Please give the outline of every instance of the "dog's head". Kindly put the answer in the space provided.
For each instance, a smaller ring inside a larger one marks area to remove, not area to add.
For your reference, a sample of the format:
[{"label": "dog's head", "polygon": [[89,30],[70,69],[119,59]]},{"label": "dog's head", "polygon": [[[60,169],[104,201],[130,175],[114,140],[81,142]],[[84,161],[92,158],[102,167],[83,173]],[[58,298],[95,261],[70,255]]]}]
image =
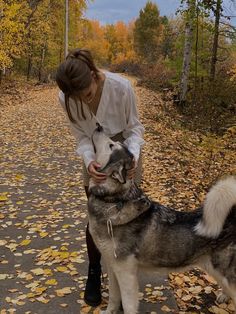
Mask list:
[{"label": "dog's head", "polygon": [[92,138],[93,143],[96,154],[96,160],[101,166],[99,171],[103,172],[107,174],[107,182],[100,184],[101,187],[105,185],[108,187],[109,183],[109,189],[112,194],[114,189],[118,189],[118,186],[124,185],[130,180],[127,180],[127,172],[132,166],[133,156],[125,146],[119,142],[115,142],[105,135],[102,127],[97,123],[97,127],[94,132]]}]

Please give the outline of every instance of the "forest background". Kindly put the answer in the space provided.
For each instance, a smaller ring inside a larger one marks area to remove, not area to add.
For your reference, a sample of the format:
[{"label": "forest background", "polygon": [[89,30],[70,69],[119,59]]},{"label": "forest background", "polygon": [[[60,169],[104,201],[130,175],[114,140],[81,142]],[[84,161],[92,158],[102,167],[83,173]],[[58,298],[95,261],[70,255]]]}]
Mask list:
[{"label": "forest background", "polygon": [[[162,90],[172,90],[175,102],[183,109],[191,109],[191,114],[202,112],[213,115],[214,121],[210,127],[217,131],[223,126],[216,121],[225,119],[225,113],[229,118],[236,110],[236,29],[230,21],[234,13],[225,13],[222,0],[186,0],[180,1],[179,9],[174,17],[161,16],[157,4],[148,1],[135,20],[125,23],[121,21],[111,24],[102,25],[98,20],[89,20],[83,16],[89,3],[85,0],[69,0],[69,49],[77,47],[85,47],[92,50],[99,66],[119,72],[131,73],[139,77],[139,83],[144,84],[150,88]],[[65,14],[65,0],[60,0],[0,0],[1,19],[0,28],[0,76],[3,81],[11,77],[15,78],[24,76],[27,80],[35,79],[39,82],[47,83],[54,80],[56,67],[64,60]]]}]

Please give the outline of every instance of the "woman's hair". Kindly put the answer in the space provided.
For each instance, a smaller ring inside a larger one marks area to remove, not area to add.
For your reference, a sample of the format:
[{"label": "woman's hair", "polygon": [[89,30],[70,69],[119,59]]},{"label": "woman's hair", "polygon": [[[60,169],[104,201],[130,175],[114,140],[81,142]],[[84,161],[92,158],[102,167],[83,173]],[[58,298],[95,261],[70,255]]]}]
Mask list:
[{"label": "woman's hair", "polygon": [[[89,87],[92,81],[92,76],[91,71],[93,71],[97,80],[99,70],[95,65],[91,54],[89,50],[77,48],[69,52],[64,62],[60,64],[57,70],[56,75],[56,81],[59,88],[61,89],[65,96],[65,105],[68,116],[71,122],[75,123],[75,120],[72,116],[69,104],[69,98],[72,96],[79,95],[79,92],[88,87]],[[81,110],[83,119],[86,119],[84,114],[82,101],[80,99],[81,106]],[[79,115],[78,103],[76,101],[77,112],[78,118],[81,119]]]}]

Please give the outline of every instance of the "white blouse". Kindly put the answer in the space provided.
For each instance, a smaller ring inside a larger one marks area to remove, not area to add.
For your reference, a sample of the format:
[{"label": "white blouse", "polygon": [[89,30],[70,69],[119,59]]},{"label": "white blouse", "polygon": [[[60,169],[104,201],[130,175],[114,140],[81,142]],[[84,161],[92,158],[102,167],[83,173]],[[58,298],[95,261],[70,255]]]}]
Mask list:
[{"label": "white blouse", "polygon": [[[75,119],[76,123],[69,121],[72,132],[76,139],[78,144],[76,151],[83,159],[87,168],[89,166],[90,162],[96,160],[94,149],[91,138],[97,122],[99,122],[102,126],[106,135],[112,137],[121,132],[125,139],[124,143],[134,156],[136,161],[139,160],[140,148],[144,143],[143,136],[144,132],[144,128],[140,122],[138,116],[136,101],[133,89],[129,80],[117,74],[109,72],[104,72],[105,78],[103,89],[96,115],[92,114],[88,106],[83,102],[83,107],[86,120],[83,120],[81,113],[81,107],[80,102],[78,102],[79,118],[77,111],[75,101],[70,98],[69,103],[72,116]],[[59,101],[66,112],[64,94],[61,90],[59,93]]]}]

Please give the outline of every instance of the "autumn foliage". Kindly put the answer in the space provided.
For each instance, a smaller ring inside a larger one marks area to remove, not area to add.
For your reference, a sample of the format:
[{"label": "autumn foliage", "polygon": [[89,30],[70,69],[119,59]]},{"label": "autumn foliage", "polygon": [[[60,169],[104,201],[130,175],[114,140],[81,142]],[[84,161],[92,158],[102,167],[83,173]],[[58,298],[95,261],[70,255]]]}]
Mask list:
[{"label": "autumn foliage", "polygon": [[[220,108],[219,113],[226,109],[235,112],[236,94],[236,37],[234,28],[226,20],[215,29],[214,18],[216,11],[215,2],[198,1],[197,6],[193,0],[190,13],[187,9],[181,8],[175,17],[169,18],[160,15],[158,6],[153,1],[148,1],[134,20],[127,23],[120,21],[113,24],[102,24],[98,21],[86,19],[83,15],[86,10],[87,0],[70,0],[69,5],[69,49],[77,47],[85,47],[91,50],[98,65],[104,68],[109,68],[113,71],[130,73],[139,77],[139,82],[153,89],[171,88],[174,94],[178,94],[181,79],[183,75],[184,58],[191,53],[192,57],[189,61],[189,70],[185,79],[185,84],[187,91],[185,107],[197,105],[207,108],[213,105]],[[63,61],[65,55],[64,48],[65,16],[64,12],[65,6],[64,0],[14,0],[4,1],[0,0],[1,17],[0,30],[0,78],[24,74],[28,80],[32,78],[40,82],[49,82],[53,81],[56,69],[59,63]],[[186,27],[189,15],[192,22],[191,37],[187,40],[191,41],[191,51],[186,51]],[[218,47],[214,44],[217,33]],[[215,51],[217,47],[217,60],[215,60]],[[219,18],[223,18],[222,12]]]}]

